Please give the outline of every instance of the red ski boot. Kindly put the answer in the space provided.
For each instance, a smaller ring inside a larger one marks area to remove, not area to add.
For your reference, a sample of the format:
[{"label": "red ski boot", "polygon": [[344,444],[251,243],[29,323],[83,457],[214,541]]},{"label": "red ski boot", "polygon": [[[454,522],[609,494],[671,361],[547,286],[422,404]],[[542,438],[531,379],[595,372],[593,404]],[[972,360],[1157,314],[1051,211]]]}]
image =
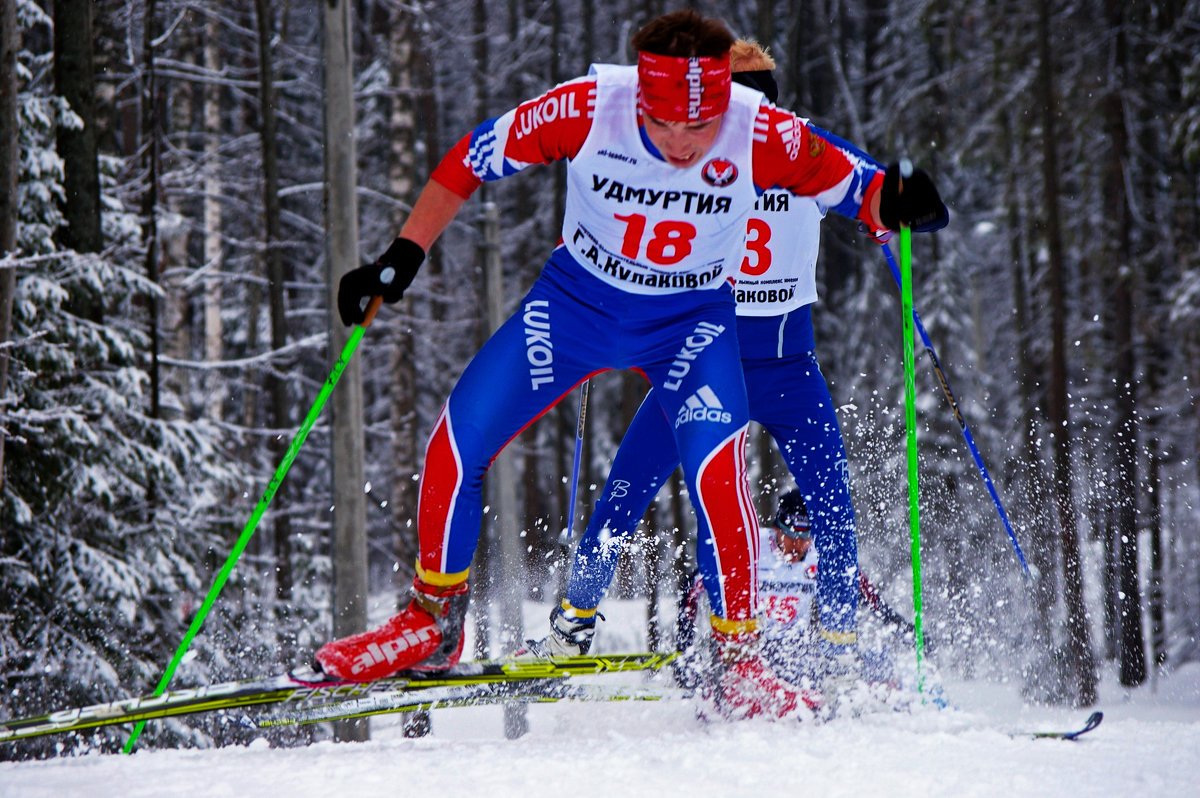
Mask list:
[{"label": "red ski boot", "polygon": [[316,652],[315,659],[326,675],[349,681],[368,681],[388,676],[407,669],[426,671],[444,670],[458,663],[463,647],[464,623],[469,597],[467,582],[447,587],[436,587],[414,578],[412,598],[407,608],[379,627],[356,635],[327,643]]},{"label": "red ski boot", "polygon": [[757,632],[724,633],[714,630],[713,634],[725,669],[716,691],[716,703],[721,712],[731,719],[747,719],[759,716],[774,720],[800,715],[804,710],[817,711],[823,706],[820,697],[812,692],[781,679],[772,670],[759,651]]}]

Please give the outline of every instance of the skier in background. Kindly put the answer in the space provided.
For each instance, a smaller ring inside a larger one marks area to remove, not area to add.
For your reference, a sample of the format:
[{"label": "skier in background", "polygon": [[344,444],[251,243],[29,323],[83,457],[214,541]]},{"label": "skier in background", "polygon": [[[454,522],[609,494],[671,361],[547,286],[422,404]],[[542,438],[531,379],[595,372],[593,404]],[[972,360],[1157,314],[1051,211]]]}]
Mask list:
[{"label": "skier in background", "polygon": [[[799,490],[793,489],[780,494],[773,522],[760,524],[759,588],[762,613],[764,655],[777,673],[796,684],[817,684],[825,680],[816,629],[818,613],[816,601],[820,558],[813,544],[813,526]],[[684,654],[685,666],[676,670],[687,688],[702,686],[709,664],[703,641],[695,640],[698,613],[704,595],[698,579],[694,579],[680,605],[677,626],[677,649]],[[888,605],[865,574],[859,571],[856,592],[874,616],[904,636],[912,636],[915,627]],[[860,650],[861,678],[868,683],[896,685],[898,681],[890,655],[885,648],[862,646]],[[837,696],[821,696],[835,701]]]},{"label": "skier in background", "polygon": [[[686,10],[659,17],[634,34],[637,67],[601,66],[475,128],[444,158],[427,183],[398,237],[376,263],[346,273],[339,287],[338,311],[345,324],[362,322],[370,297],[399,301],[430,247],[481,182],[509,176],[533,164],[568,159],[568,189],[561,241],[516,313],[492,336],[464,371],[438,418],[429,442],[421,478],[418,517],[419,552],[410,604],[381,627],[321,646],[314,659],[330,677],[363,681],[408,669],[444,670],[461,656],[470,564],[480,535],[482,478],[491,460],[508,441],[584,379],[609,368],[640,368],[654,385],[663,414],[682,420],[673,433],[700,526],[699,549],[718,644],[728,664],[722,686],[750,712],[780,717],[796,711],[800,693],[773,674],[758,652],[756,564],[757,520],[750,501],[744,459],[748,409],[738,353],[733,280],[742,256],[745,224],[760,191],[779,187],[858,220],[873,232],[913,225],[945,211],[928,176],[918,170],[899,185],[899,167],[882,172],[812,133],[803,121],[730,81],[729,50],[734,38],[721,23]],[[696,401],[721,409],[716,415],[690,413]]]}]

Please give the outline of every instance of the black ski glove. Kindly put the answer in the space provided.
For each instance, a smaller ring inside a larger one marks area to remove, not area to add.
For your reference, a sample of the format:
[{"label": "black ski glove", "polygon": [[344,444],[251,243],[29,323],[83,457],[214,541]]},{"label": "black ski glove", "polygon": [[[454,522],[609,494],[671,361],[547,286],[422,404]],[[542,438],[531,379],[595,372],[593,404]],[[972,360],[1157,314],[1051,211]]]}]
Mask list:
[{"label": "black ski glove", "polygon": [[929,175],[921,169],[911,167],[911,174],[901,175],[901,165],[894,163],[887,167],[881,191],[879,215],[884,225],[892,230],[898,231],[902,225],[907,225],[913,232],[932,232],[944,228],[949,222],[948,210],[941,200],[937,189]]},{"label": "black ski glove", "polygon": [[343,323],[348,326],[362,323],[366,315],[366,309],[372,297],[381,296],[384,302],[395,303],[401,299],[405,290],[412,282],[425,258],[425,251],[413,241],[403,238],[396,238],[378,261],[347,272],[340,280],[337,300],[339,315]]}]

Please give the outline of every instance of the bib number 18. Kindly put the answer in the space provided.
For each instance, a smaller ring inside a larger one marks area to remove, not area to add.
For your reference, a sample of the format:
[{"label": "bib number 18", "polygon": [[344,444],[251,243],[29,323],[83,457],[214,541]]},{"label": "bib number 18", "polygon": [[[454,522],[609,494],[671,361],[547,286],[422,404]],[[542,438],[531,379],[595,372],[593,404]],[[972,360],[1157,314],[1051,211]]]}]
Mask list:
[{"label": "bib number 18", "polygon": [[[690,223],[682,221],[664,220],[655,224],[645,245],[645,257],[653,263],[660,265],[671,265],[679,262],[692,253],[692,242],[696,235],[696,227]],[[615,215],[616,220],[626,222],[626,231],[623,237],[621,254],[630,259],[638,259],[642,252],[642,243],[646,236],[647,217],[640,214],[632,214],[627,216]]]}]

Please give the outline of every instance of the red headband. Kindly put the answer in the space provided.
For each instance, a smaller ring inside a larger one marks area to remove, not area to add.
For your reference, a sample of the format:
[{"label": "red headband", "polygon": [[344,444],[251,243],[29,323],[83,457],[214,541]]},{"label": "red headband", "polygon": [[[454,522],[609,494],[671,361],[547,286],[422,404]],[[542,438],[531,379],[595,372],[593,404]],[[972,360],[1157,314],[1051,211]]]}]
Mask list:
[{"label": "red headband", "polygon": [[708,120],[725,112],[729,104],[731,80],[730,58],[728,53],[718,57],[677,57],[638,52],[639,105],[643,112],[661,121],[674,122],[692,122]]}]

